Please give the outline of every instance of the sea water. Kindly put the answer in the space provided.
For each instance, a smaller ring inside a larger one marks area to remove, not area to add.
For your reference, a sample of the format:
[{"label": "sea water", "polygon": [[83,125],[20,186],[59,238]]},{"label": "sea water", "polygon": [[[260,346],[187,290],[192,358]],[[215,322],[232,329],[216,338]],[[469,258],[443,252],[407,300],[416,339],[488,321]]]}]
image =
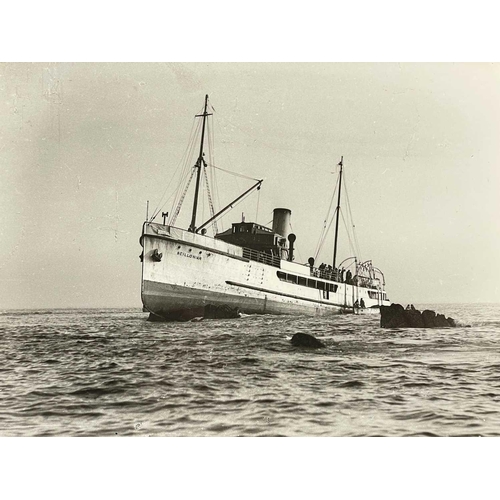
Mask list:
[{"label": "sea water", "polygon": [[[429,308],[456,319],[462,326],[446,329],[381,329],[379,315],[342,315],[331,317],[247,316],[237,319],[163,323],[150,323],[141,309],[3,310],[0,315],[0,434],[4,436],[499,436],[500,428],[500,305],[485,304],[463,305],[414,305],[420,309]],[[315,350],[293,347],[289,339],[297,332],[309,333],[323,341],[327,348]]]}]

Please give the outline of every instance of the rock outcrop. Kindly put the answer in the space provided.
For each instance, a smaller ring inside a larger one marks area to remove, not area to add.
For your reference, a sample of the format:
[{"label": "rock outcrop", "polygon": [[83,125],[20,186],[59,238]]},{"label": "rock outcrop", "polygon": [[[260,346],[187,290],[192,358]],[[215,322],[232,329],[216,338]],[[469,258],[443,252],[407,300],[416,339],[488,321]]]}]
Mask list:
[{"label": "rock outcrop", "polygon": [[447,318],[441,314],[437,314],[431,310],[425,310],[421,312],[415,309],[405,309],[401,304],[391,304],[391,306],[380,306],[381,319],[380,326],[383,328],[432,328],[455,327],[456,325],[454,318]]},{"label": "rock outcrop", "polygon": [[292,336],[291,342],[293,346],[299,347],[318,348],[322,348],[326,347],[322,342],[311,335],[303,333],[297,333]]}]

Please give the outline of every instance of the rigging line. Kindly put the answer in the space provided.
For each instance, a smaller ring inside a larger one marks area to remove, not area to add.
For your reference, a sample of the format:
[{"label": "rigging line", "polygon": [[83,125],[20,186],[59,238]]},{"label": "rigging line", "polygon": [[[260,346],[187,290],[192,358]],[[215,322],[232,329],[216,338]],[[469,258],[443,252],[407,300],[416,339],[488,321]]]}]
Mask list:
[{"label": "rigging line", "polygon": [[[210,122],[209,133],[209,161],[207,166],[215,164],[215,136],[214,115],[212,114]],[[215,169],[209,169],[211,185],[212,185],[213,197],[212,205],[214,208],[222,206],[220,197],[219,188],[217,181]],[[213,227],[215,228],[216,234],[220,231],[215,221],[214,220]],[[220,227],[223,232],[224,225],[220,220]],[[210,215],[213,216],[214,212]],[[211,107],[213,111],[213,106],[211,106]]]},{"label": "rigging line", "polygon": [[[210,173],[213,181],[212,184],[214,192],[214,196],[217,207],[221,207],[222,205],[220,191],[219,186],[216,175],[215,169],[211,168]],[[220,127],[217,115],[214,110],[212,105],[211,107],[214,112],[212,115],[212,125],[215,123]],[[212,137],[213,137],[212,142],[215,143],[214,137],[215,135],[215,126],[211,127]],[[220,225],[223,231],[224,224],[219,218]],[[214,163],[214,159],[210,159],[209,166],[210,166]],[[230,163],[230,159],[226,150],[226,152]],[[222,130],[221,133],[222,136]]]},{"label": "rigging line", "polygon": [[153,215],[151,219],[152,220],[155,218],[161,209],[160,206],[164,205],[163,200],[180,167],[182,164],[185,156],[188,150],[191,139],[195,125],[194,119],[193,121],[189,137],[189,139],[183,154],[173,174],[158,203],[153,211]]},{"label": "rigging line", "polygon": [[[204,167],[203,171],[206,184],[207,195],[209,203],[210,215],[210,217],[214,217],[215,213],[214,207],[210,190],[207,172],[206,171],[206,167]],[[214,220],[212,224],[212,226],[214,231],[214,235],[218,233],[218,230],[216,220]]]},{"label": "rigging line", "polygon": [[[183,170],[181,174],[180,178],[177,184],[177,188],[175,190],[168,198],[168,199],[161,203],[161,204],[155,212],[153,218],[155,218],[169,201],[174,197],[174,201],[173,206],[175,206],[175,199],[179,198],[179,193],[180,189],[184,184],[185,181],[187,177],[184,170]],[[174,181],[175,177],[176,176],[172,176],[169,186]]]},{"label": "rigging line", "polygon": [[[193,170],[190,170],[185,168],[182,174],[182,176],[178,183],[174,198],[172,201],[171,210],[169,211],[173,214],[175,209],[179,204],[179,200],[184,199],[183,193],[188,187],[191,180]],[[179,209],[180,211],[180,206]]]},{"label": "rigging line", "polygon": [[208,166],[212,168],[220,170],[233,175],[239,177],[255,181],[257,181],[260,179],[250,177],[243,174],[238,173],[228,170],[224,169],[213,164],[209,164]]},{"label": "rigging line", "polygon": [[[321,235],[320,236],[320,241],[318,241],[318,246],[323,244],[323,241],[321,241],[321,238],[326,238],[330,227],[332,223],[332,221],[330,221],[330,223],[326,232],[325,231],[328,219],[330,215],[333,204],[336,197],[338,187],[340,178],[338,175],[334,189],[327,212],[326,216],[324,220],[323,230],[323,234]],[[336,213],[336,209],[335,209],[332,216],[332,220]]]},{"label": "rigging line", "polygon": [[183,192],[176,209],[170,221],[170,225],[174,225],[178,215],[179,215],[182,205],[185,196],[195,173],[195,169],[193,169],[191,173],[191,175]]},{"label": "rigging line", "polygon": [[[331,220],[328,226],[328,230],[326,230],[327,223],[336,195],[338,187],[340,177],[338,175],[335,186],[325,218],[323,224],[323,228],[317,243],[316,248],[315,255],[315,259],[316,259],[324,242],[324,238],[325,240],[332,222]],[[336,208],[333,213],[333,217],[335,216]]]},{"label": "rigging line", "polygon": [[335,218],[335,215],[337,211],[337,208],[336,208],[329,223],[325,233],[325,237],[323,238],[315,255],[315,260],[317,259],[320,254],[321,251],[326,240],[326,236],[327,236],[330,230],[332,224]]},{"label": "rigging line", "polygon": [[[350,211],[350,207],[349,198],[347,192],[347,190],[345,190],[345,197],[347,208],[347,215],[345,223],[346,225],[346,230],[347,230],[349,235],[350,235],[352,231],[353,241],[355,232],[354,229],[354,225],[352,217],[352,212]],[[355,241],[354,242],[354,250],[356,254],[358,250],[358,248],[356,248]]]},{"label": "rigging line", "polygon": [[250,192],[246,193],[242,198],[230,205],[230,209],[227,210],[216,219],[220,221],[221,219],[230,213],[232,209],[233,209],[246,199],[250,194],[253,194],[251,190]]},{"label": "rigging line", "polygon": [[[177,165],[173,175],[172,176],[169,183],[165,189],[157,205],[153,211],[153,216],[150,220],[152,221],[158,214],[160,210],[164,207],[168,200],[163,203],[163,198],[164,198],[177,173],[183,162],[188,150],[193,137],[194,132],[196,123],[196,120],[193,119],[189,136],[188,142],[182,156]],[[169,199],[172,197],[170,195]]]},{"label": "rigging line", "polygon": [[176,193],[171,193],[171,194],[164,203],[162,207],[160,207],[160,210],[154,214],[154,216],[150,218],[150,221],[151,223],[158,214],[170,200],[174,195]]},{"label": "rigging line", "polygon": [[206,123],[206,128],[207,146],[209,162],[213,162],[214,152],[214,145],[213,128],[211,124],[210,116],[207,116]]},{"label": "rigging line", "polygon": [[[206,128],[207,136],[207,144],[208,156],[207,161],[204,162],[204,166],[203,168],[206,187],[207,195],[209,200],[210,216],[211,217],[215,214],[214,207],[214,200],[212,199],[212,195],[210,185],[214,188],[213,170],[207,171],[207,164],[214,162],[214,158],[215,152],[214,144],[213,129],[210,117],[207,117],[207,130]],[[216,230],[216,226],[212,224],[212,228]],[[214,236],[216,233],[214,231]]]},{"label": "rigging line", "polygon": [[354,218],[353,218],[351,206],[347,188],[345,190],[345,194],[347,202],[348,212],[352,226],[352,230],[354,242],[356,246],[355,251],[359,257],[361,259],[361,255],[360,248],[357,236],[357,233],[355,229]]},{"label": "rigging line", "polygon": [[183,169],[175,191],[175,195],[170,212],[174,214],[174,207],[176,207],[181,196],[182,190],[189,175],[191,170],[190,163],[192,159],[195,143],[195,139],[200,127],[199,123],[197,123],[196,128],[193,135],[192,135],[188,144],[188,150],[185,155]]},{"label": "rigging line", "polygon": [[[219,185],[216,178],[215,171],[213,170],[211,170],[212,175],[213,173],[214,183],[214,188],[217,202],[217,206],[220,207],[222,206],[221,198],[220,194]],[[221,220],[221,227],[223,230],[224,225],[223,224]]]},{"label": "rigging line", "polygon": [[340,213],[346,229],[349,242],[350,246],[350,248],[355,255],[356,253],[356,249],[355,249],[350,236],[345,218],[344,217],[342,210],[341,209]]},{"label": "rigging line", "polygon": [[184,199],[185,193],[182,195],[182,188],[191,171],[191,178],[195,169],[192,165],[193,161],[194,150],[196,146],[195,140],[198,133],[201,128],[201,123],[198,121],[195,133],[190,144],[188,155],[186,157],[184,167],[181,178],[178,184],[176,195],[172,204],[171,212],[174,213],[174,208],[179,202],[180,198]]},{"label": "rigging line", "polygon": [[170,221],[169,224],[174,225],[179,214],[181,209],[184,198],[187,192],[195,172],[192,168],[191,174],[188,180],[183,185],[185,186],[183,191],[180,196],[180,197],[176,195],[176,197],[172,205]]}]

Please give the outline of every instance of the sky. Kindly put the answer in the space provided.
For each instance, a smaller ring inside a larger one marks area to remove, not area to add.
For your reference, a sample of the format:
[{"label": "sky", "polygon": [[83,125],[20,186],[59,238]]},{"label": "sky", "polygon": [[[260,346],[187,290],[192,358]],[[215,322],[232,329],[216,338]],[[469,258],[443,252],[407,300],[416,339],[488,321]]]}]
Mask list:
[{"label": "sky", "polygon": [[[215,111],[210,123],[214,143],[212,162],[218,167],[254,178],[265,178],[263,187],[222,219],[224,229],[244,218],[268,224],[274,207],[290,208],[299,262],[306,262],[315,252],[335,186],[340,156],[344,158],[345,183],[362,260],[370,260],[384,272],[389,299],[406,304],[500,302],[500,238],[499,211],[500,64],[494,63],[23,63],[0,63],[0,308],[140,307],[141,268],[139,239],[149,199],[150,214],[162,199],[168,201],[163,210],[170,211],[195,117],[202,110],[205,93]],[[219,209],[253,183],[217,170],[214,192]],[[189,191],[176,225],[188,227],[192,196]],[[317,262],[332,262],[333,234],[331,230]],[[339,260],[353,255],[341,222]],[[203,200],[199,209],[208,217],[208,204]]]}]

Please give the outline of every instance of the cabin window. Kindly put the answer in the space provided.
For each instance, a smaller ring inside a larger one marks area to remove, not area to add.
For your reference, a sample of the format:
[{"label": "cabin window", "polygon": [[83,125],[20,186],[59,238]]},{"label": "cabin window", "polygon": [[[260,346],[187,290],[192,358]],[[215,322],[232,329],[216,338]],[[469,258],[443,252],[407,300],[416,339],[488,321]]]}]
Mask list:
[{"label": "cabin window", "polygon": [[338,286],[337,284],[314,280],[292,274],[285,273],[281,271],[277,271],[277,277],[282,281],[284,281],[302,286],[306,286],[310,288],[314,288],[320,290],[324,292],[337,292]]}]

